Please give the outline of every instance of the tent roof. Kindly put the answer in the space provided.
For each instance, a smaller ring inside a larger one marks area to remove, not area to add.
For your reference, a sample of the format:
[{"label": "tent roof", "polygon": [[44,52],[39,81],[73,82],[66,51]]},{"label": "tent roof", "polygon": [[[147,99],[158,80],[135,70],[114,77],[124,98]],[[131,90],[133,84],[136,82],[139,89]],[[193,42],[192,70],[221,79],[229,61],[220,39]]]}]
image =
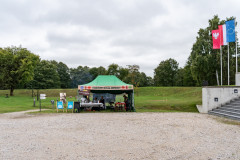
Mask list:
[{"label": "tent roof", "polygon": [[100,75],[96,77],[92,82],[82,85],[83,86],[130,86],[130,84],[127,84],[120,80],[120,79],[113,75]]},{"label": "tent roof", "polygon": [[99,76],[95,78],[92,82],[83,85],[79,85],[78,88],[80,90],[88,90],[92,92],[98,92],[105,93],[103,92],[109,93],[113,93],[114,91],[118,93],[123,93],[127,91],[133,91],[133,85],[125,83],[115,76],[113,75],[99,75]]}]

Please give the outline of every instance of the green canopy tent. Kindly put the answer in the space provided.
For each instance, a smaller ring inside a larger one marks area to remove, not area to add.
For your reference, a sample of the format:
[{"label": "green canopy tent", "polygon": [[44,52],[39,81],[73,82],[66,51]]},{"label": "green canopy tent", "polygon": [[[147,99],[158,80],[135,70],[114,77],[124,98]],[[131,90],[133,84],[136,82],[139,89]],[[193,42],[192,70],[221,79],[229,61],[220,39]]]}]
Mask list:
[{"label": "green canopy tent", "polygon": [[121,94],[125,93],[128,94],[129,103],[130,111],[134,111],[134,89],[133,85],[125,83],[115,76],[111,75],[99,75],[91,82],[83,85],[79,85],[78,87],[78,91],[80,92],[84,90],[93,93],[104,93],[117,94]]}]

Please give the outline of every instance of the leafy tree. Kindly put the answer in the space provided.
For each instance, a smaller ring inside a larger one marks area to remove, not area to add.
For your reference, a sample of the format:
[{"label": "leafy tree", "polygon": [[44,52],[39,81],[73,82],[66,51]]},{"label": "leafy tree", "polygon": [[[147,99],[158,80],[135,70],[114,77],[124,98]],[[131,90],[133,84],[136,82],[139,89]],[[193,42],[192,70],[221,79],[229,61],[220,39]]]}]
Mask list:
[{"label": "leafy tree", "polygon": [[119,65],[117,64],[113,64],[115,63],[111,64],[108,66],[107,74],[110,75],[114,75],[118,77],[119,77]]},{"label": "leafy tree", "polygon": [[138,87],[140,83],[140,79],[139,76],[140,74],[139,69],[140,69],[139,65],[127,65],[128,67],[129,73],[127,77],[127,82],[132,84],[136,87]]},{"label": "leafy tree", "polygon": [[146,87],[147,86],[153,86],[154,85],[154,81],[152,77],[148,76],[146,77],[147,83]]},{"label": "leafy tree", "polygon": [[58,75],[56,63],[50,61],[44,60],[41,61],[40,60],[35,68],[34,73],[33,88],[40,89],[58,88],[60,88],[61,85],[59,75]]},{"label": "leafy tree", "polygon": [[110,75],[114,75],[120,79],[120,80],[125,81],[126,81],[127,77],[129,73],[129,70],[130,69],[121,67],[117,64],[113,64],[115,63],[111,64],[108,66],[107,74]]},{"label": "leafy tree", "polygon": [[156,86],[174,86],[175,84],[178,68],[178,64],[176,60],[170,58],[170,59],[163,61],[162,60],[156,69],[155,67],[154,74],[154,82]]},{"label": "leafy tree", "polygon": [[[3,81],[4,77],[3,78],[4,75],[1,71],[0,74],[0,89],[5,89],[5,86]],[[0,71],[3,69],[1,63],[2,65],[3,58],[2,60],[3,56],[3,50],[4,49],[0,48],[0,68],[1,66]]]},{"label": "leafy tree", "polygon": [[[148,78],[144,72],[142,72],[138,74],[139,76],[139,87],[142,87],[149,86],[149,81],[148,83],[149,77]],[[151,82],[150,81],[150,83],[151,83]]]},{"label": "leafy tree", "polygon": [[98,68],[96,67],[92,67],[94,68],[90,68],[89,71],[93,78],[94,79],[99,75],[98,72]]},{"label": "leafy tree", "polygon": [[187,62],[183,69],[184,69],[184,71],[183,75],[184,73],[183,78],[183,85],[186,86],[196,86],[196,82],[193,78],[191,71],[191,68],[190,61],[187,61]]},{"label": "leafy tree", "polygon": [[89,71],[92,76],[93,80],[94,79],[99,75],[106,75],[107,72],[105,68],[101,66],[97,68],[97,67],[90,68]]},{"label": "leafy tree", "polygon": [[129,69],[127,68],[119,67],[119,77],[118,78],[123,81],[126,81],[126,79],[129,73]]},{"label": "leafy tree", "polygon": [[98,75],[106,75],[107,74],[107,70],[102,66],[101,66],[99,67],[98,68]]},{"label": "leafy tree", "polygon": [[34,68],[36,65],[37,60],[38,62],[39,57],[28,50],[26,48],[18,47],[12,46],[14,47],[8,47],[0,50],[0,83],[1,81],[3,87],[11,89],[10,90],[10,96],[13,96],[14,89],[19,85],[21,85],[25,84],[29,82],[33,79],[34,73]]},{"label": "leafy tree", "polygon": [[57,72],[60,79],[60,84],[61,88],[69,88],[70,86],[71,81],[70,76],[70,71],[67,65],[62,62],[58,62],[56,66],[57,66]]},{"label": "leafy tree", "polygon": [[93,77],[91,73],[90,72],[90,68],[86,66],[82,67],[83,66],[79,66],[76,68],[72,68],[70,69],[71,85],[72,88],[76,88],[79,85],[88,83],[92,81],[93,79]]},{"label": "leafy tree", "polygon": [[129,72],[127,77],[126,78],[126,82],[134,85],[135,86],[135,90],[137,97],[139,94],[139,88],[138,88],[140,84],[140,74],[139,69],[140,69],[139,65],[127,65],[128,67]]},{"label": "leafy tree", "polygon": [[184,68],[179,68],[177,72],[176,77],[175,85],[178,86],[184,86],[184,75],[185,71]]}]

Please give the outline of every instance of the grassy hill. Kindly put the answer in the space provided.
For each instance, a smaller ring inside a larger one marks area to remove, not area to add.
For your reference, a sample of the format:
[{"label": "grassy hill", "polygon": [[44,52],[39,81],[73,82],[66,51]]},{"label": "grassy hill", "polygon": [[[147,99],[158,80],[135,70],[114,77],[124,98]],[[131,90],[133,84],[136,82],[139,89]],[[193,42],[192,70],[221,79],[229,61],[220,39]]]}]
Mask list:
[{"label": "grassy hill", "polygon": [[201,104],[202,102],[202,89],[199,87],[141,87],[143,88],[139,88],[139,90],[135,91],[135,103],[137,111],[155,111],[166,112],[172,111],[193,112],[197,112],[196,104]]},{"label": "grassy hill", "polygon": [[[137,112],[197,112],[196,104],[201,104],[202,92],[200,87],[141,87],[135,90],[135,107]],[[9,98],[5,98],[5,94],[9,94],[9,90],[0,90],[0,113],[1,113],[26,110],[30,109],[37,109],[39,106],[39,102],[36,102],[36,107],[34,108],[33,105],[32,90],[20,89],[14,91],[14,96]],[[49,100],[55,100],[59,99],[59,93],[63,92],[67,94],[67,100],[75,100],[75,96],[77,95],[77,89],[47,89],[38,91],[47,95],[47,99],[42,101],[41,106],[44,108],[53,108]],[[122,95],[117,96],[117,101],[123,100]],[[35,95],[37,93],[35,89],[34,91]],[[73,98],[68,98],[71,96]]]}]

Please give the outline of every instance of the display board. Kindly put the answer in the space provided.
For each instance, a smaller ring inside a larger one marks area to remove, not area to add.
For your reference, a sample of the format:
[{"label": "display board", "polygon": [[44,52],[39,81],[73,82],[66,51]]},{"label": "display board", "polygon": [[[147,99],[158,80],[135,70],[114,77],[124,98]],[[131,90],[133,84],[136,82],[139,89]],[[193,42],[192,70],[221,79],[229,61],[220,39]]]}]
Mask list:
[{"label": "display board", "polygon": [[67,109],[73,109],[73,101],[69,101],[68,104]]}]

